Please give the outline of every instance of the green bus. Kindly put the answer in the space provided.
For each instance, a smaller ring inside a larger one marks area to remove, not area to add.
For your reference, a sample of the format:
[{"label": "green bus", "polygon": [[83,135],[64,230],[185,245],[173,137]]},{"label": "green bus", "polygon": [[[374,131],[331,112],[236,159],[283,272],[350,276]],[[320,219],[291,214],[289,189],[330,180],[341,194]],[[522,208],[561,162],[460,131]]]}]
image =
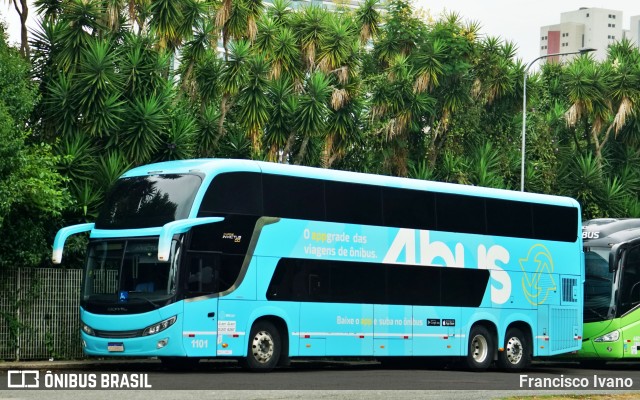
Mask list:
[{"label": "green bus", "polygon": [[585,221],[583,225],[583,238],[585,261],[584,307],[583,348],[574,355],[585,366],[600,366],[608,361],[640,359],[640,219],[618,219],[604,218]]}]

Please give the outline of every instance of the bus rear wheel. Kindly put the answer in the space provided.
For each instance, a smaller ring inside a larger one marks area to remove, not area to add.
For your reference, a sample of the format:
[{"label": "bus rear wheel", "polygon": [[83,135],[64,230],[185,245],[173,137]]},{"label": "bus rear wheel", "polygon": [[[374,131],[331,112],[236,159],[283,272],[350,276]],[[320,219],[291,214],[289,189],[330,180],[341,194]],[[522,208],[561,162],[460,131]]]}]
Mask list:
[{"label": "bus rear wheel", "polygon": [[518,372],[528,367],[531,362],[531,350],[527,338],[520,329],[514,328],[508,329],[505,337],[504,350],[499,353],[498,358],[498,364],[500,368],[510,372]]},{"label": "bus rear wheel", "polygon": [[468,349],[468,353],[465,359],[466,366],[471,370],[476,371],[482,371],[488,369],[493,360],[493,356],[495,353],[495,346],[493,336],[487,328],[481,325],[477,325],[471,328],[469,336]]},{"label": "bus rear wheel", "polygon": [[253,325],[249,338],[248,351],[243,364],[251,371],[266,372],[271,370],[276,367],[280,358],[282,347],[282,343],[279,332],[271,322],[267,321],[259,321]]}]

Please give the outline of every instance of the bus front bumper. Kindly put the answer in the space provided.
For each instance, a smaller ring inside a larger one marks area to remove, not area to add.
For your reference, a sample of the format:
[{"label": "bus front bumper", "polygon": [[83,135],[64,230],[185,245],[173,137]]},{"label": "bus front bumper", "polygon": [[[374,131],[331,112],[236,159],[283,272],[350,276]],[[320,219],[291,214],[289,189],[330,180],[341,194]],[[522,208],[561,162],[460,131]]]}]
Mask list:
[{"label": "bus front bumper", "polygon": [[81,336],[84,353],[88,355],[97,356],[122,357],[131,356],[184,356],[185,354],[181,341],[175,338],[180,338],[180,332],[177,326],[174,332],[164,331],[155,335],[133,338],[103,338],[88,335],[81,331]]}]

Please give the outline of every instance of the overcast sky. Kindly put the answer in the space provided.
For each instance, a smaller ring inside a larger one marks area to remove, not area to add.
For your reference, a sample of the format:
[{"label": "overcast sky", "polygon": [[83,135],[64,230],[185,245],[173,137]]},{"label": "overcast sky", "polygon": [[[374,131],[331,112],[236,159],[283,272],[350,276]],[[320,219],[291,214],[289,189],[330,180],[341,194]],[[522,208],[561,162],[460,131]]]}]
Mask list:
[{"label": "overcast sky", "polygon": [[[482,26],[481,33],[498,37],[515,42],[518,48],[518,56],[526,62],[531,61],[539,55],[539,30],[541,26],[556,24],[560,22],[560,12],[574,11],[582,7],[590,7],[605,8],[623,11],[623,28],[628,30],[631,16],[640,15],[640,1],[635,0],[463,0],[413,0],[415,6],[429,11],[433,16],[437,17],[445,10],[459,12],[464,19],[476,21]],[[15,11],[7,0],[0,0],[0,18],[9,24],[10,40],[15,43],[19,42],[19,20]],[[30,18],[36,11],[30,9]]]}]

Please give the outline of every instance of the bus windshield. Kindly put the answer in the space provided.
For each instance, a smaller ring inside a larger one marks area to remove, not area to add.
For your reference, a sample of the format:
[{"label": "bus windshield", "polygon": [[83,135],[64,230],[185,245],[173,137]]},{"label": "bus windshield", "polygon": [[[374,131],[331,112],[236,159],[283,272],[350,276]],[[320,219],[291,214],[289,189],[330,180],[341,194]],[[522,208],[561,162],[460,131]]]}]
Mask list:
[{"label": "bus windshield", "polygon": [[610,248],[593,248],[586,249],[585,254],[585,280],[584,322],[590,322],[601,321],[611,319],[614,317],[613,296],[614,273],[610,272],[608,260]]},{"label": "bus windshield", "polygon": [[197,191],[203,181],[199,176],[188,174],[165,174],[122,178],[117,181],[107,196],[104,206],[96,222],[96,229],[118,229],[160,227],[169,222],[187,218]]},{"label": "bus windshield", "polygon": [[[158,239],[131,240],[98,241],[90,243],[86,264],[83,294],[83,305],[88,311],[99,312],[137,313],[156,309],[169,303],[176,293],[178,271],[176,257],[171,256],[172,262],[161,262],[157,261]],[[172,255],[176,255],[178,242],[174,241]]]}]

